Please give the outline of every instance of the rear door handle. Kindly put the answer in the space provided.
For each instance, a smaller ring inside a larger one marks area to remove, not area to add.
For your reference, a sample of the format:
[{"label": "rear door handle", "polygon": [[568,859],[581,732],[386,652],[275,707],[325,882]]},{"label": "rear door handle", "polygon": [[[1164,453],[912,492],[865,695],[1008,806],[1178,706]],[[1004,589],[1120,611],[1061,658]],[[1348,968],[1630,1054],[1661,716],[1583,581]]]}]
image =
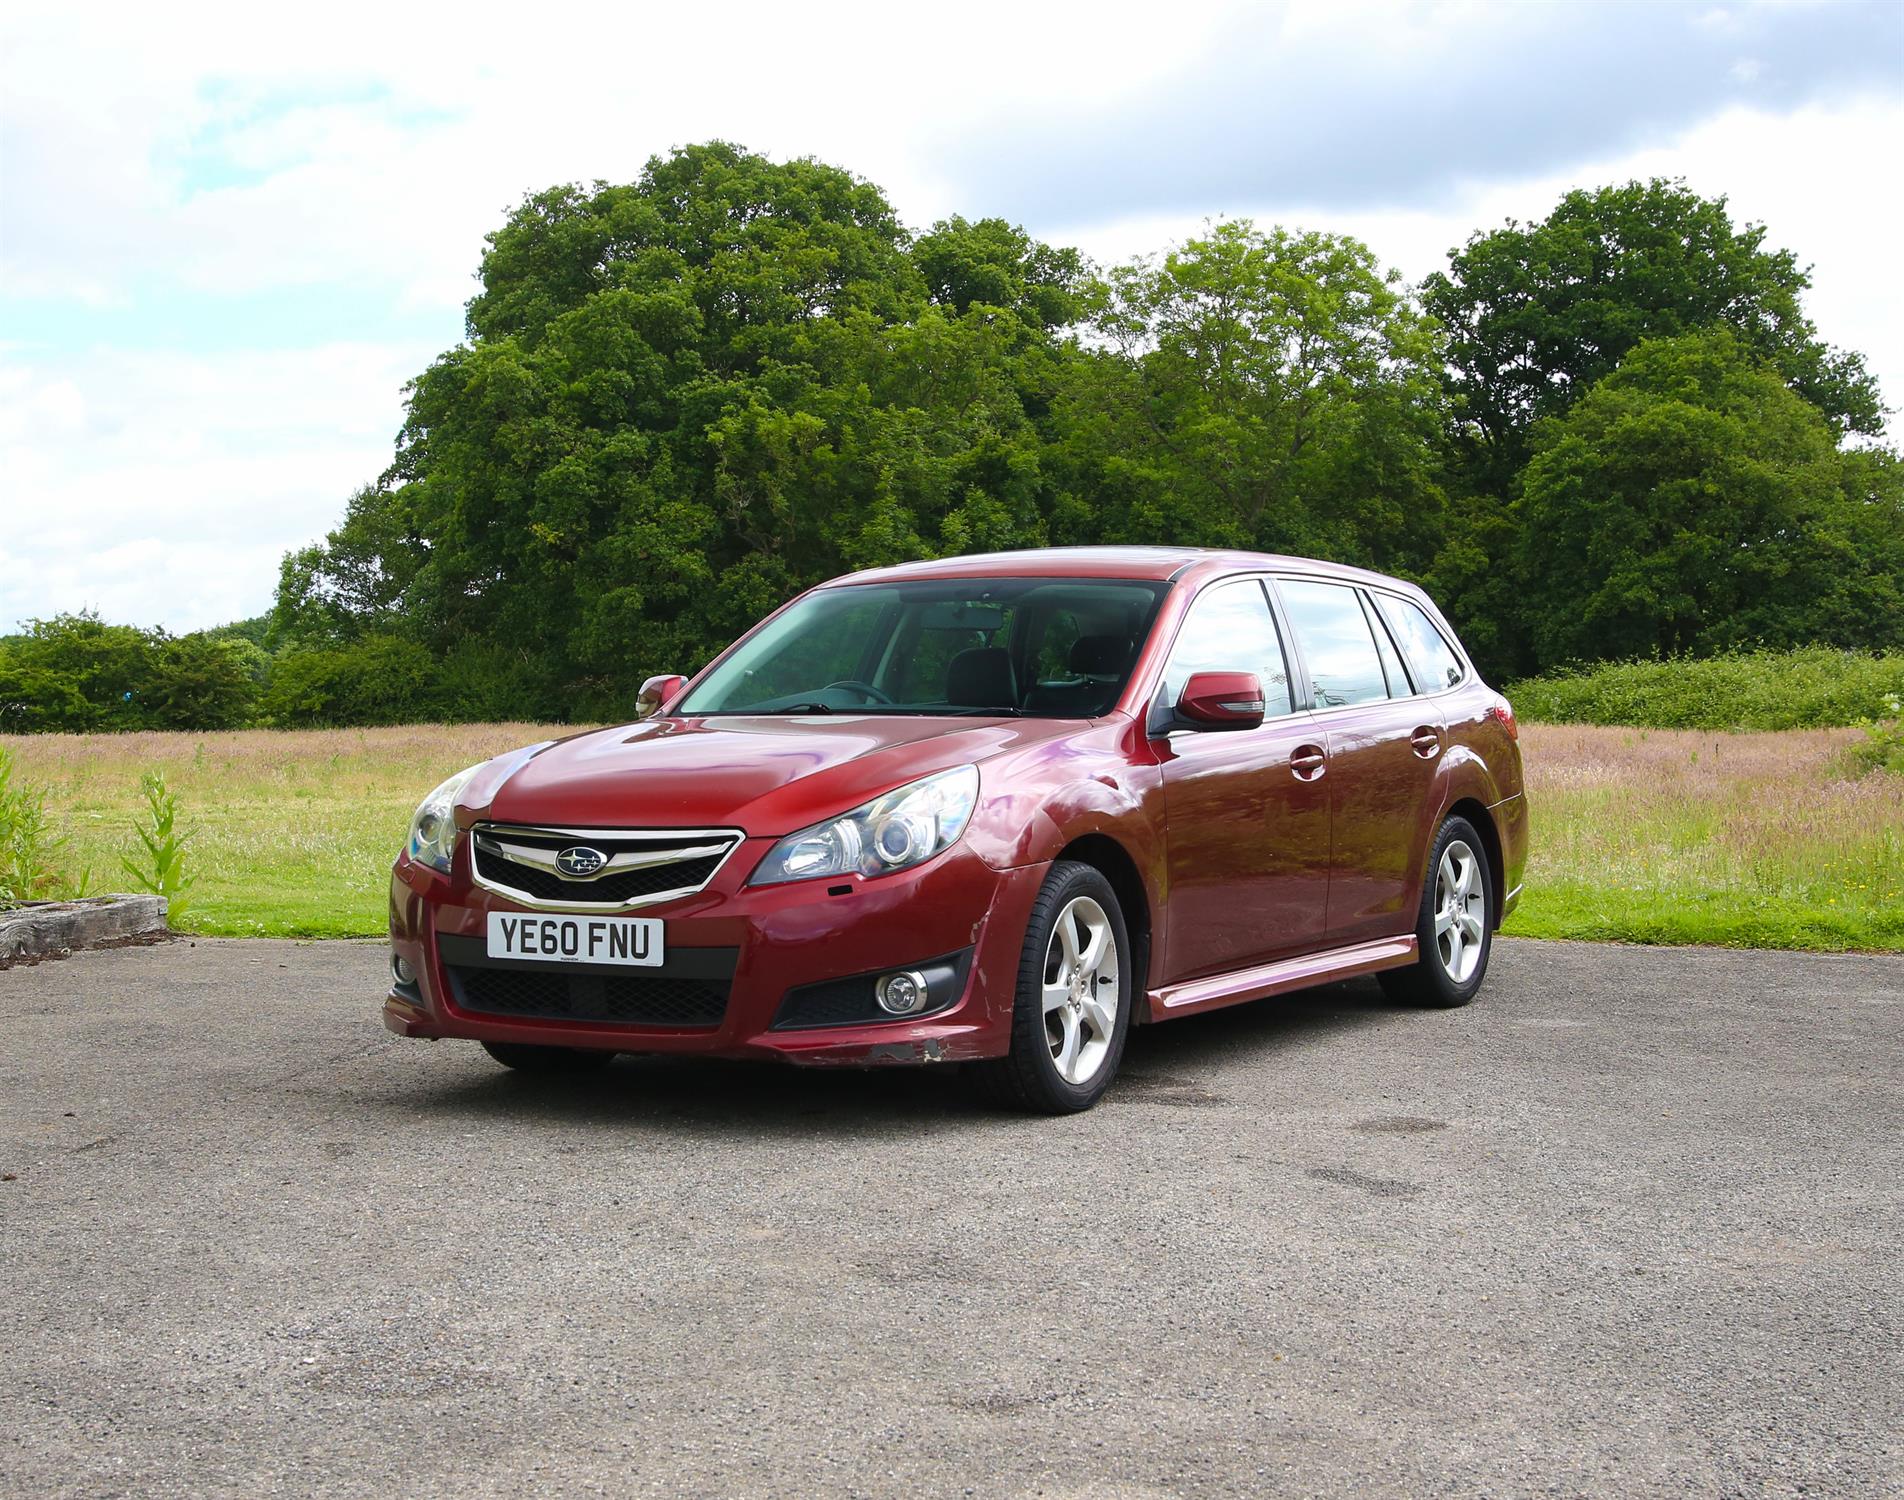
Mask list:
[{"label": "rear door handle", "polygon": [[1417,727],[1412,735],[1410,742],[1415,753],[1423,759],[1432,759],[1437,755],[1440,747],[1439,734],[1434,728],[1427,726]]},{"label": "rear door handle", "polygon": [[1322,747],[1314,744],[1299,745],[1292,753],[1289,762],[1292,775],[1303,781],[1316,781],[1323,775],[1326,769],[1326,754]]}]

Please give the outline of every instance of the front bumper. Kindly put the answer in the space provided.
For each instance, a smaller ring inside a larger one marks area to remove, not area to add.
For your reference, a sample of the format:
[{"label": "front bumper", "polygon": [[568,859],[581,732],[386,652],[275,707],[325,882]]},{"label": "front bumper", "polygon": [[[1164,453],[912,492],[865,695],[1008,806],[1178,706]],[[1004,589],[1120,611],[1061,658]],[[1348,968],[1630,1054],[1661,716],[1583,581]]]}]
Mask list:
[{"label": "front bumper", "polygon": [[[393,984],[383,1009],[385,1025],[400,1035],[844,1065],[957,1061],[1001,1055],[1008,1049],[1016,973],[1030,909],[1047,867],[994,870],[961,844],[914,870],[873,878],[844,877],[757,888],[743,884],[773,839],[747,839],[704,891],[632,913],[664,922],[667,963],[681,972],[732,972],[718,1024],[693,1027],[498,1015],[460,1004],[445,949],[461,964],[480,963],[489,912],[540,914],[472,883],[466,837],[448,876],[401,856],[391,876],[391,950],[417,977],[413,984]],[[811,1026],[789,1025],[781,1006],[790,992],[858,975],[949,961],[957,961],[956,999],[922,1017]]]}]

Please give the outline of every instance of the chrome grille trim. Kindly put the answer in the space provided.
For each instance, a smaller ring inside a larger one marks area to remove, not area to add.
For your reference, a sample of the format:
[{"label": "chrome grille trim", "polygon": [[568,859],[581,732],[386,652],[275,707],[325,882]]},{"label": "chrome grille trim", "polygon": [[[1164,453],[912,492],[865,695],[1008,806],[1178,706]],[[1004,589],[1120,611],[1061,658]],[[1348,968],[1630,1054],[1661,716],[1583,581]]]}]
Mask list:
[{"label": "chrome grille trim", "polygon": [[[558,827],[479,823],[470,828],[470,875],[475,884],[526,908],[546,911],[588,913],[627,911],[683,898],[706,889],[746,838],[740,829],[649,828],[641,829]],[[618,902],[588,899],[590,886],[610,876],[711,859],[716,861],[702,878]],[[617,848],[600,869],[584,877],[569,876],[556,868],[554,848],[545,850],[515,841],[526,836],[544,840],[567,840],[592,846],[658,843],[670,846],[656,849]],[[476,856],[478,844],[489,855],[575,887],[573,899],[551,900],[511,885],[505,879],[485,875]]]}]

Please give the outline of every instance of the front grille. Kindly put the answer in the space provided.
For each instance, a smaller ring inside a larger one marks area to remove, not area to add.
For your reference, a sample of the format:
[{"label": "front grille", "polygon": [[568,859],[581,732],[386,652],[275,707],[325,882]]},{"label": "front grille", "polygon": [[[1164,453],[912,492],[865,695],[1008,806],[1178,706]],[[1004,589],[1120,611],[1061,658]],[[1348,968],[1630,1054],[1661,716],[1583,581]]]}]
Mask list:
[{"label": "front grille", "polygon": [[730,985],[721,979],[639,975],[615,975],[451,966],[449,970],[458,1003],[464,1010],[488,1014],[663,1028],[706,1029],[717,1027],[724,1017]]},{"label": "front grille", "polygon": [[[741,839],[735,831],[634,831],[534,829],[486,825],[475,828],[472,844],[476,877],[485,886],[532,901],[572,907],[624,908],[697,892],[706,886]],[[600,873],[576,879],[554,868],[556,854],[581,845],[606,857]]]}]

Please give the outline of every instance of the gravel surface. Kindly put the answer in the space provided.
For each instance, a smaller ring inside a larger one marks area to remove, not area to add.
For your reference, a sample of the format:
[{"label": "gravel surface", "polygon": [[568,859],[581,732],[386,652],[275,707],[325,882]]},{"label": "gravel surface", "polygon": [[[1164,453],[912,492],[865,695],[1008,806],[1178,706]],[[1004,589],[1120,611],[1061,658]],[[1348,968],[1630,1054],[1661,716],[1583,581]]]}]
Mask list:
[{"label": "gravel surface", "polygon": [[1109,1099],[1089,1115],[1056,1121],[989,1113],[948,1072],[845,1074],[626,1059],[584,1083],[541,1084],[501,1071],[471,1044],[398,1041],[378,1024],[384,957],[378,945],[205,941],[100,953],[0,973],[0,1491],[10,1495],[1112,1495],[1904,1494],[1904,1104],[1904,959],[1499,942],[1490,987],[1464,1012],[1403,1012],[1367,981],[1140,1031]]}]

